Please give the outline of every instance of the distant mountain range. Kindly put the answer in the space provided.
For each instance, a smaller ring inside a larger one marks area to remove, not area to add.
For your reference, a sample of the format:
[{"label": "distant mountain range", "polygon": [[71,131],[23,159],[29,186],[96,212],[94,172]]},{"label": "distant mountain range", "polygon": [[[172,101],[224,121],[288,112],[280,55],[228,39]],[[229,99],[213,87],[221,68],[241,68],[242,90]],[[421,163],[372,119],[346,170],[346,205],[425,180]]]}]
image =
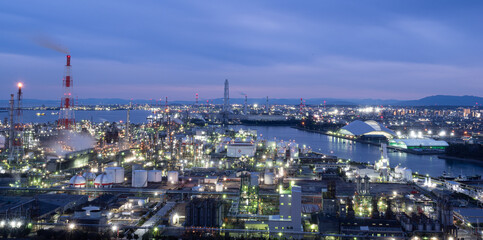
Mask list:
[{"label": "distant mountain range", "polygon": [[[316,98],[304,99],[304,104],[309,105],[317,105],[322,104],[333,105],[383,105],[406,106],[474,106],[483,104],[483,98],[475,96],[462,96],[436,95],[414,100],[401,100],[363,99],[348,99],[326,98]],[[77,105],[102,105],[129,104],[130,100],[118,98],[90,98],[86,99],[80,99],[77,101]],[[53,107],[61,105],[59,100],[51,100],[23,99],[23,107],[41,106]],[[273,99],[268,98],[269,104],[279,104],[296,105],[300,104],[300,99],[283,99],[281,98]],[[266,98],[248,98],[248,104],[266,104]],[[155,104],[156,102],[152,100],[136,99],[131,101],[134,104]],[[229,103],[236,104],[244,104],[244,98],[231,98]],[[170,101],[169,104],[193,104],[195,101]],[[219,104],[223,104],[223,98],[211,99],[209,103]],[[8,107],[8,100],[0,100],[0,108]],[[206,99],[204,100],[200,100],[200,104],[206,103]],[[164,101],[159,104],[164,105]]]}]

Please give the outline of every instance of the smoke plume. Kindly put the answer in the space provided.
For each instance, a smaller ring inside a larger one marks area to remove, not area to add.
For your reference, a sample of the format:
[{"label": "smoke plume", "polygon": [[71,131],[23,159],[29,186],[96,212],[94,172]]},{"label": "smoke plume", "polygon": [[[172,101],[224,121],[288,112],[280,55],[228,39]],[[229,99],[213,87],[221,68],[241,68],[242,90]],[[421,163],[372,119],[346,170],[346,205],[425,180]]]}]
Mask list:
[{"label": "smoke plume", "polygon": [[94,138],[89,134],[84,134],[69,132],[64,132],[64,134],[58,136],[55,142],[51,142],[50,147],[57,155],[62,156],[70,152],[83,150],[94,147],[96,142]]},{"label": "smoke plume", "polygon": [[68,48],[60,44],[52,38],[45,35],[42,35],[41,34],[34,36],[32,39],[35,43],[43,47],[51,49],[64,54],[69,54],[69,52]]}]

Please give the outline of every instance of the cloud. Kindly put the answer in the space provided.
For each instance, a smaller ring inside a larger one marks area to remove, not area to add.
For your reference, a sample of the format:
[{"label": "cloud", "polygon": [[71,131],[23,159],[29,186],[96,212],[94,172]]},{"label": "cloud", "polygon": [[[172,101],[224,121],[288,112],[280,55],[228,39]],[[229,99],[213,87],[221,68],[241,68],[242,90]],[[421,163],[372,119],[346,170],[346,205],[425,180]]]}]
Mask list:
[{"label": "cloud", "polygon": [[[321,58],[307,64],[277,64],[269,66],[248,66],[232,64],[218,64],[209,68],[188,70],[182,65],[174,64],[141,64],[79,58],[72,59],[75,94],[81,98],[103,97],[110,98],[116,97],[127,98],[160,98],[166,96],[174,100],[192,99],[194,93],[198,92],[202,98],[218,98],[223,96],[223,80],[229,78],[232,93],[243,92],[253,97],[268,96],[272,98],[357,97],[413,99],[433,94],[466,94],[479,95],[483,90],[479,81],[483,73],[480,68],[435,64],[383,61],[373,61],[336,56]],[[63,58],[47,59],[43,58],[5,54],[0,54],[0,64],[6,67],[5,76],[13,82],[17,73],[22,72],[26,87],[25,94],[26,98],[54,99],[51,97],[61,92],[61,82]],[[15,65],[16,61],[28,64],[29,73],[23,73],[24,66]],[[9,89],[5,88],[0,91],[3,96],[8,96]]]},{"label": "cloud", "polygon": [[[65,57],[39,47],[27,39],[35,31],[57,38],[71,50],[76,93],[80,98],[89,97],[158,98],[167,95],[172,99],[191,99],[195,91],[205,98],[223,97],[223,79],[229,78],[233,90],[247,93],[250,97],[265,96],[269,93],[270,97],[316,97],[320,96],[343,97],[415,98],[433,94],[479,94],[482,88],[476,81],[482,77],[483,50],[480,46],[483,37],[479,28],[475,23],[483,21],[480,4],[462,4],[440,3],[430,11],[424,10],[431,5],[418,1],[402,5],[383,0],[373,5],[357,1],[345,2],[309,1],[302,3],[286,1],[250,2],[215,1],[212,5],[200,2],[164,1],[146,1],[135,3],[129,1],[47,2],[30,1],[22,5],[5,1],[0,3],[0,21],[8,24],[0,24],[0,77],[7,82],[15,82],[20,79],[26,82],[26,94],[31,86],[31,96],[37,98],[51,98],[62,92],[60,84]],[[8,98],[9,88],[2,88],[0,93]]]}]

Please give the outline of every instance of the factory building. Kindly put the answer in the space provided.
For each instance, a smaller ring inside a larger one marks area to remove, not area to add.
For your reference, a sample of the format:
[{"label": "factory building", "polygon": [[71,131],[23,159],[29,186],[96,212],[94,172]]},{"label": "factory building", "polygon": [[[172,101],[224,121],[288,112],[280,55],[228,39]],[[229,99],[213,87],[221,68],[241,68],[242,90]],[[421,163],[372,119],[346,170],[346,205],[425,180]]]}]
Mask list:
[{"label": "factory building", "polygon": [[269,215],[269,230],[272,232],[294,231],[303,231],[301,223],[302,208],[301,201],[301,186],[292,186],[291,191],[281,191],[279,199],[279,215]]},{"label": "factory building", "polygon": [[219,227],[223,225],[224,210],[223,203],[215,199],[193,199],[186,207],[186,221],[185,226],[208,227]]},{"label": "factory building", "polygon": [[253,142],[249,141],[245,141],[239,140],[237,138],[237,140],[231,143],[227,146],[227,156],[230,157],[240,157],[244,156],[249,157],[253,157],[255,154],[256,150],[256,146]]},{"label": "factory building", "polygon": [[418,150],[416,149],[425,150],[443,150],[447,148],[449,146],[447,142],[439,140],[436,140],[427,138],[423,138],[421,139],[394,139],[389,141],[389,145],[395,147],[405,149],[413,149]]}]

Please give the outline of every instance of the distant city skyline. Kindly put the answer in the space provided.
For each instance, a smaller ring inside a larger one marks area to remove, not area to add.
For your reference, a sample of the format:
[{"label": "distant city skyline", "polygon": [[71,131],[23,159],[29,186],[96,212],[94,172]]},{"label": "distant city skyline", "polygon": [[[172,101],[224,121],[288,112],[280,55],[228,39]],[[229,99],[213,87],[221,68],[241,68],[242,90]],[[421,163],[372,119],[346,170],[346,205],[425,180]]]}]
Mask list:
[{"label": "distant city skyline", "polygon": [[54,1],[43,2],[33,1],[4,1],[0,2],[0,74],[1,84],[0,99],[8,99],[10,93],[15,92],[17,82],[24,82],[25,99],[60,99],[62,93],[61,84],[66,55],[40,46],[39,39],[50,39],[69,49],[72,56],[72,66],[75,89],[74,95],[82,99],[90,98],[157,99],[168,96],[170,100],[193,100],[196,92],[203,99],[223,98],[224,79],[230,80],[230,98],[239,98],[246,94],[251,98],[362,98],[412,100],[434,95],[465,95],[482,96],[483,50],[480,46],[483,39],[481,28],[483,5],[481,1],[452,2],[382,1],[315,1],[293,2],[289,1],[237,2],[215,1],[211,2],[153,1],[133,2],[127,1],[92,1],[76,2]]}]

